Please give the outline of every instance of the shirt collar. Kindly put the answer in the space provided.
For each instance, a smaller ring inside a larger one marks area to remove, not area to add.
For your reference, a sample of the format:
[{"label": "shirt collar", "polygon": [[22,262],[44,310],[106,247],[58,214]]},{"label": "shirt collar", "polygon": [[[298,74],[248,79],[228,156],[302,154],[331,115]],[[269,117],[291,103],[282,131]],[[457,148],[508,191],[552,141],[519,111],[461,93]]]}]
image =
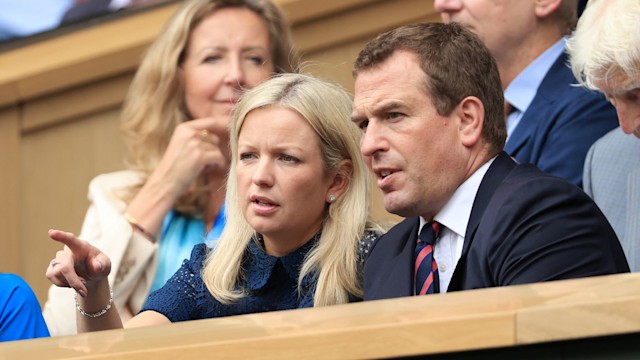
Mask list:
[{"label": "shirt collar", "polygon": [[318,232],[305,244],[293,252],[281,257],[277,257],[268,255],[260,244],[263,243],[262,235],[258,234],[257,238],[249,242],[247,250],[245,253],[244,265],[245,273],[247,277],[244,286],[253,291],[259,290],[267,284],[270,278],[274,268],[279,261],[282,265],[290,278],[297,282],[299,275],[301,266],[307,254],[317,242],[320,237],[321,232]]},{"label": "shirt collar", "polygon": [[531,63],[509,84],[504,93],[505,101],[512,105],[518,111],[524,113],[527,109],[533,100],[541,83],[549,70],[564,50],[566,39],[562,38],[540,55]]},{"label": "shirt collar", "polygon": [[[440,211],[435,215],[434,220],[463,238],[465,237],[467,227],[474,201],[483,178],[492,163],[496,157],[493,157],[474,172],[463,184],[458,187],[452,196]],[[427,222],[424,218],[420,217],[420,231]]]}]

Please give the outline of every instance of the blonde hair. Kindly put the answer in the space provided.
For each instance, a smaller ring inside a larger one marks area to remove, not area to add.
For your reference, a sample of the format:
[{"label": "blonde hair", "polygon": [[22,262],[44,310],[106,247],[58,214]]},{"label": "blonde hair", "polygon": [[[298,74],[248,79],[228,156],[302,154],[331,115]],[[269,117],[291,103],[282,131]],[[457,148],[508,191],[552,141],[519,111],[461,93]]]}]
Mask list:
[{"label": "blonde hair", "polygon": [[[576,29],[567,43],[573,73],[582,85],[593,90],[601,90],[598,84],[609,87],[609,81],[621,71],[628,77],[632,79],[640,75],[640,2],[625,0],[591,0],[587,4]],[[640,86],[639,80],[635,86]]]},{"label": "blonde hair", "polygon": [[317,284],[314,296],[314,306],[323,306],[348,302],[350,295],[361,297],[362,293],[357,255],[357,248],[367,226],[368,202],[368,178],[367,169],[359,151],[360,130],[349,120],[352,109],[351,98],[342,88],[307,75],[297,74],[286,74],[271,79],[244,94],[233,115],[230,136],[232,158],[227,186],[227,223],[215,248],[206,259],[203,271],[203,278],[209,290],[218,301],[229,304],[245,296],[245,292],[235,287],[244,276],[242,266],[243,256],[250,241],[259,235],[252,229],[243,216],[238,197],[238,186],[236,178],[236,164],[238,160],[238,139],[244,119],[253,110],[275,105],[296,111],[313,127],[320,140],[324,165],[328,173],[339,171],[339,165],[344,159],[352,161],[352,174],[344,174],[349,180],[345,191],[335,202],[329,205],[324,220],[320,238],[307,255],[301,268],[298,284],[299,294],[304,293],[301,284],[305,276],[317,277]]},{"label": "blonde hair", "polygon": [[[168,22],[147,51],[131,84],[123,106],[121,127],[129,153],[128,165],[133,169],[141,171],[144,175],[144,181],[129,190],[127,196],[130,200],[142,186],[149,174],[154,171],[165,152],[176,126],[192,118],[186,108],[184,101],[184,85],[179,70],[191,33],[205,18],[219,9],[231,7],[241,7],[249,9],[263,19],[268,29],[272,56],[276,73],[296,71],[298,66],[298,57],[293,49],[292,38],[288,23],[280,7],[270,0],[187,0],[177,11]],[[194,185],[175,204],[175,209],[183,213],[196,216],[201,215],[210,199],[205,176],[200,176]]]}]

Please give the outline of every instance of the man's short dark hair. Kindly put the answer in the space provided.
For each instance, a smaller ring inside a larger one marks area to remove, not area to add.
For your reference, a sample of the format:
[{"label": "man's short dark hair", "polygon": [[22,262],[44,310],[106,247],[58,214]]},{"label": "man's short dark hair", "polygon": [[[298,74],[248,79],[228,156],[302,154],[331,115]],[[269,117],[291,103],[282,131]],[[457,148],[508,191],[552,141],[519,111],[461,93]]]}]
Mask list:
[{"label": "man's short dark hair", "polygon": [[374,68],[392,56],[397,51],[408,51],[416,54],[424,74],[426,95],[431,98],[438,113],[447,117],[466,96],[476,96],[484,105],[485,113],[482,137],[491,147],[491,153],[496,154],[502,150],[506,141],[506,126],[503,91],[496,62],[482,42],[476,35],[457,24],[429,23],[419,23],[400,27],[380,35],[368,43],[358,56],[354,65],[354,76],[357,77],[358,73]]}]

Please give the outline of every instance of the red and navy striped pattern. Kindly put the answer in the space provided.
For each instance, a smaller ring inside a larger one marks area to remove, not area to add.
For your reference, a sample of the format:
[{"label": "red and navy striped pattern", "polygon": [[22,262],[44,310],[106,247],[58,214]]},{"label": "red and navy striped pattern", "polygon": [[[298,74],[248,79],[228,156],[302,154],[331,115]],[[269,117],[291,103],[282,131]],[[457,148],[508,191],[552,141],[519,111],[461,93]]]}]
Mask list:
[{"label": "red and navy striped pattern", "polygon": [[432,222],[424,225],[419,235],[415,252],[415,268],[414,272],[415,286],[415,295],[422,295],[434,293],[439,293],[439,288],[438,269],[437,264],[433,255],[434,244],[440,233],[440,225],[436,222]]}]

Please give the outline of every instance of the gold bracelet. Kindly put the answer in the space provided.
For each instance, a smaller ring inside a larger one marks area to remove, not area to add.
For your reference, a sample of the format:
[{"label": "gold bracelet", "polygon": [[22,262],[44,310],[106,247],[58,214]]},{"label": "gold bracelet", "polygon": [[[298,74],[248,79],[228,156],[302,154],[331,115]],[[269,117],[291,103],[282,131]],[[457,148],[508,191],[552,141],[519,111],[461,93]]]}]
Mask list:
[{"label": "gold bracelet", "polygon": [[78,294],[76,291],[74,294],[74,298],[76,306],[77,311],[82,315],[91,318],[96,318],[101,316],[108,312],[112,306],[113,302],[113,291],[111,287],[112,286],[109,286],[110,296],[109,302],[105,308],[97,312],[93,313],[88,313],[83,309],[81,307],[78,301]]},{"label": "gold bracelet", "polygon": [[124,216],[128,222],[144,236],[149,240],[156,243],[156,239],[155,235],[149,232],[143,227],[142,227],[136,219],[128,213],[124,211]]}]

